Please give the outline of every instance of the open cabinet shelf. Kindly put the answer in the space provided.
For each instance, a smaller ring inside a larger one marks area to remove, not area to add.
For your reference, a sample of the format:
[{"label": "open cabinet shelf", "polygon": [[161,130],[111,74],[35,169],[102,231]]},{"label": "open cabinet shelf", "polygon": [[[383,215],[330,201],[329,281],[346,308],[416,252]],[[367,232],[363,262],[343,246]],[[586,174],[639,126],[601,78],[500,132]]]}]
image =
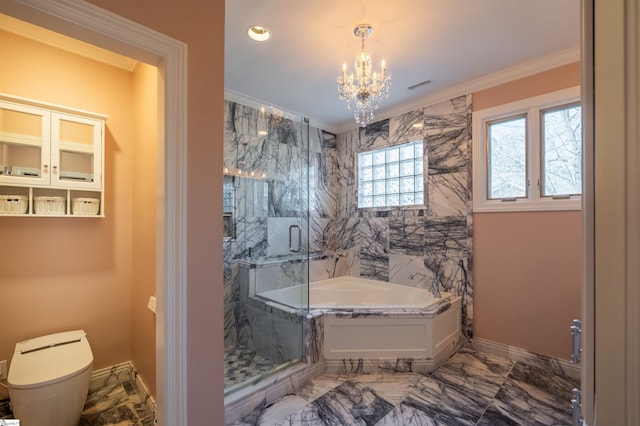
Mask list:
[{"label": "open cabinet shelf", "polygon": [[7,95],[0,93],[0,216],[83,217],[104,217],[104,131],[106,116],[99,114]]}]

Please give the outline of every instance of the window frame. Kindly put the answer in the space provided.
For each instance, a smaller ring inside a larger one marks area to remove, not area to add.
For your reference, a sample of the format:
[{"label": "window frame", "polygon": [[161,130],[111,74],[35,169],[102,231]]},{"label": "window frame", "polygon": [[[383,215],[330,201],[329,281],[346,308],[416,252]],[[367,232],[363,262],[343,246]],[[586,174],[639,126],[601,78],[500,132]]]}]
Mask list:
[{"label": "window frame", "polygon": [[485,140],[487,156],[486,162],[487,166],[486,177],[487,182],[485,186],[485,189],[487,193],[487,199],[491,201],[499,201],[503,199],[498,197],[491,198],[489,195],[489,186],[491,179],[491,170],[488,166],[490,163],[490,157],[489,153],[490,149],[490,130],[489,128],[491,124],[499,124],[520,119],[524,119],[525,129],[524,141],[525,145],[525,168],[524,172],[525,182],[525,196],[516,196],[515,199],[527,199],[530,194],[530,189],[527,183],[529,175],[530,161],[530,155],[527,148],[530,146],[530,137],[527,131],[529,127],[529,119],[528,114],[524,113],[525,114],[517,114],[495,119],[487,120],[485,124],[486,128]]},{"label": "window frame", "polygon": [[[542,113],[551,109],[557,109],[563,106],[580,105],[580,85],[569,88],[489,108],[474,112],[472,117],[473,149],[472,165],[473,171],[473,212],[559,211],[580,210],[582,202],[582,194],[555,197],[551,196],[542,196],[542,188],[543,156]],[[527,188],[527,197],[514,198],[492,199],[488,198],[489,155],[488,150],[488,123],[504,120],[522,115],[526,116],[526,148],[527,162],[526,166]]]},{"label": "window frame", "polygon": [[[414,210],[425,209],[427,206],[427,188],[428,166],[428,159],[426,153],[426,142],[423,136],[400,141],[396,143],[383,146],[372,146],[365,149],[357,150],[355,154],[355,168],[354,168],[356,196],[356,211],[388,211],[401,209],[408,210]],[[360,188],[361,184],[360,179],[360,154],[376,151],[383,150],[410,144],[418,142],[422,142],[422,180],[423,202],[417,204],[362,207],[360,205]]]}]

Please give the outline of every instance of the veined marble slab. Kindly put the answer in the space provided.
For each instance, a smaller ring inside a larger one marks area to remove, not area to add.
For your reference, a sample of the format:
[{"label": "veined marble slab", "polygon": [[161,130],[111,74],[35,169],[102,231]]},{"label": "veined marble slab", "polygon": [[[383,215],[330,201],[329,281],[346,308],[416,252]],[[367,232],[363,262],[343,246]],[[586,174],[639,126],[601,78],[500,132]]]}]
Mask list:
[{"label": "veined marble slab", "polygon": [[463,348],[432,375],[385,371],[367,374],[324,374],[303,385],[291,395],[261,407],[249,415],[231,424],[236,426],[299,425],[311,426],[334,425],[376,425],[380,426],[469,425],[497,426],[510,425],[571,425],[568,395],[575,382],[562,376],[498,356]]}]

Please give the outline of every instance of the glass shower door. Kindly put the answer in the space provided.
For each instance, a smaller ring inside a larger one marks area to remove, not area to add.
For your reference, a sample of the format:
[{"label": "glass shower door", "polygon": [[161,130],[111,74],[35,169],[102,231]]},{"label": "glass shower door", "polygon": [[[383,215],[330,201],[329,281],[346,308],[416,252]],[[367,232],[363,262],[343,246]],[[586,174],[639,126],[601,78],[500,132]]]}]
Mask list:
[{"label": "glass shower door", "polygon": [[260,297],[297,310],[304,311],[308,310],[309,300],[309,291],[309,120],[301,120],[291,129],[286,122],[280,124],[278,141],[276,166],[271,170],[275,179],[270,180],[269,205],[267,224],[267,246],[266,265],[256,281],[256,294]]},{"label": "glass shower door", "polygon": [[[309,186],[308,182],[309,146],[309,122],[274,109],[254,105],[250,102],[225,101],[224,167],[226,188],[225,221],[226,238],[224,244],[225,270],[225,393],[258,382],[264,377],[302,359],[304,319],[308,306],[309,262]],[[251,366],[236,368],[236,363],[250,362]]]}]

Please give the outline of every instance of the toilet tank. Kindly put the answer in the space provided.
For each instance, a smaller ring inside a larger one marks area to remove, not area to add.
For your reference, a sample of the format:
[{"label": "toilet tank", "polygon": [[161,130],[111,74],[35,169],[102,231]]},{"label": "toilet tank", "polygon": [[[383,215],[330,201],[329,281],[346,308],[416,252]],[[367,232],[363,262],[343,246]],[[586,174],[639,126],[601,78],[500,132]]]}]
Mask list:
[{"label": "toilet tank", "polygon": [[8,380],[10,387],[17,388],[26,388],[44,385],[61,380],[74,375],[90,366],[93,361],[93,355],[84,330],[75,330],[35,338],[16,343],[9,371]]}]

